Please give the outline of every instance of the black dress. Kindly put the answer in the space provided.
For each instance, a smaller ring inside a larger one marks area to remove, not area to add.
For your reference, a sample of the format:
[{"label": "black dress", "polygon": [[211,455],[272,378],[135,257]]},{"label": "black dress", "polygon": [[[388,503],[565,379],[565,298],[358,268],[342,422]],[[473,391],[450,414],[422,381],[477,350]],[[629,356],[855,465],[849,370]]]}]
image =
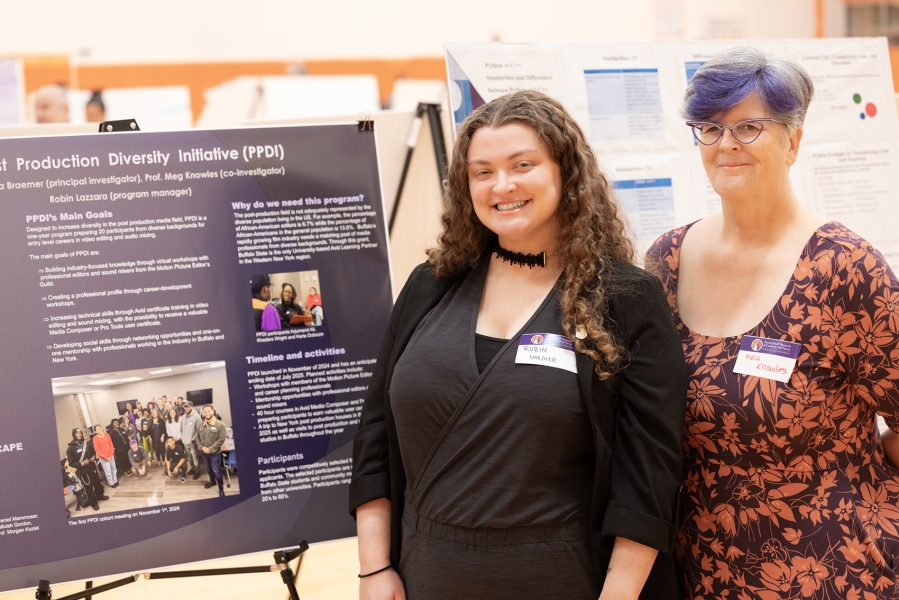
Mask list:
[{"label": "black dress", "polygon": [[129,443],[121,432],[117,429],[109,429],[108,432],[112,440],[115,454],[116,469],[120,472],[126,473],[131,471],[131,465],[128,457]]},{"label": "black dress", "polygon": [[150,418],[149,427],[153,449],[157,460],[161,462],[164,461],[165,451],[165,446],[163,441],[166,435],[165,421],[161,419],[154,423]]},{"label": "black dress", "polygon": [[518,364],[515,357],[522,339],[528,347],[546,349],[546,339],[562,334],[560,305],[553,290],[522,329],[479,371],[475,347],[475,328],[487,264],[483,263],[445,297],[417,329],[395,369],[390,392],[407,482],[400,570],[409,600],[465,597],[555,599],[563,588],[568,599],[596,600],[601,590],[590,547],[588,522],[595,465],[590,419],[580,396],[572,351],[569,370],[553,364]]},{"label": "black dress", "polygon": [[[577,386],[592,436],[594,472],[588,502],[587,532],[593,570],[601,587],[617,535],[660,550],[640,598],[658,600],[678,597],[672,550],[677,490],[681,482],[681,448],[686,380],[683,352],[661,285],[655,277],[636,267],[610,261],[604,273],[604,284],[617,283],[607,289],[606,326],[614,331],[631,356],[627,367],[610,380],[600,380],[594,372],[594,363],[582,353],[575,356]],[[405,509],[424,496],[411,494],[411,486],[427,485],[406,478],[406,460],[400,444],[392,402],[394,373],[416,330],[465,276],[439,280],[428,264],[417,267],[397,298],[368,390],[353,450],[353,474],[350,487],[350,512],[370,501],[382,498],[391,500],[391,564],[400,571],[408,565],[402,561],[408,531],[429,531],[428,535],[449,531],[466,542],[508,533],[514,527],[482,527],[443,529],[445,523]],[[543,543],[555,544],[557,539],[572,540],[572,529],[547,532]],[[444,466],[438,463],[428,467],[427,479],[438,482]],[[444,571],[443,563],[429,566],[434,578]],[[440,508],[439,501],[430,506],[427,497],[416,509]],[[522,561],[519,575],[531,568],[531,561]],[[421,411],[422,422],[434,417],[426,411]],[[472,355],[470,373],[478,373]],[[444,572],[453,573],[456,566],[449,564]],[[574,514],[566,523],[578,521]],[[429,498],[440,501],[441,493]],[[525,529],[524,539],[533,540]],[[495,360],[504,361],[502,352]]]}]

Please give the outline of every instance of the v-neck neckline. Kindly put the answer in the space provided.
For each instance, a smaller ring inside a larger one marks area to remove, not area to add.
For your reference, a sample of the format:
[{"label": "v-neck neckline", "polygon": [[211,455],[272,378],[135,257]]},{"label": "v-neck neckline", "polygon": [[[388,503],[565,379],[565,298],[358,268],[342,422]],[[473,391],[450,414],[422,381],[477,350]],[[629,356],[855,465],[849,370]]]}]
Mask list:
[{"label": "v-neck neckline", "polygon": [[476,331],[481,299],[488,270],[488,261],[484,261],[468,276],[477,275],[477,281],[470,283],[477,284],[478,291],[470,315],[470,326],[467,338],[467,342],[470,368],[477,381],[488,373],[503,354],[523,335],[525,331],[541,313],[556,293],[556,286],[561,278],[561,274],[540,304],[523,325],[503,346],[485,367],[483,371],[478,370],[475,347],[477,331]]}]

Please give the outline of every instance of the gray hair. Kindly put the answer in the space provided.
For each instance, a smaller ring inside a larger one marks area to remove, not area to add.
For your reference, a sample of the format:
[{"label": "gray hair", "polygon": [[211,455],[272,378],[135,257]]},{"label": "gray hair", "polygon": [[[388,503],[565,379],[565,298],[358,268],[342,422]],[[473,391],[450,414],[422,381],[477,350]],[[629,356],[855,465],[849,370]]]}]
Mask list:
[{"label": "gray hair", "polygon": [[35,93],[35,97],[44,96],[51,98],[60,105],[68,106],[68,95],[65,87],[59,84],[51,84],[39,88]]},{"label": "gray hair", "polygon": [[785,58],[770,57],[755,47],[745,45],[733,48],[702,65],[692,77],[686,90],[682,112],[685,118],[696,121],[710,121],[716,116],[726,111],[753,94],[757,96],[772,117],[783,122],[790,128],[802,127],[814,90],[813,82],[807,71],[796,62]]}]

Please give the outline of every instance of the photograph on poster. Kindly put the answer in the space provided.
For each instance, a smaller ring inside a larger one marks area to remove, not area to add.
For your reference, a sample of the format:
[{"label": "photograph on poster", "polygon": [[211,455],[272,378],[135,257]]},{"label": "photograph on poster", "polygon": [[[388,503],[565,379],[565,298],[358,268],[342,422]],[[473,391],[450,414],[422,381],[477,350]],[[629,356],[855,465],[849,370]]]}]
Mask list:
[{"label": "photograph on poster", "polygon": [[95,513],[104,514],[240,494],[225,361],[216,361],[56,378],[52,380],[56,425],[66,513],[69,518]]},{"label": "photograph on poster", "polygon": [[253,316],[257,333],[257,341],[265,341],[317,337],[311,329],[324,324],[324,308],[318,270],[256,275],[251,277],[251,285]]}]

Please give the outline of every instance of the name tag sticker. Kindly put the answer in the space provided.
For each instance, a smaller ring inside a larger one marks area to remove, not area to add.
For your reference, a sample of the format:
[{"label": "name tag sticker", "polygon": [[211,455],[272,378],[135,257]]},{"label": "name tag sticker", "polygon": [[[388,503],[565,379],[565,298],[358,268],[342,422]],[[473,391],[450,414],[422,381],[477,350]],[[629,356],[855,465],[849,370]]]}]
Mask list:
[{"label": "name tag sticker", "polygon": [[563,369],[577,374],[575,354],[571,340],[564,336],[542,333],[525,333],[520,338],[515,363],[520,364],[530,364],[548,366]]},{"label": "name tag sticker", "polygon": [[733,372],[737,373],[756,376],[786,383],[790,378],[801,347],[798,343],[744,335]]}]

